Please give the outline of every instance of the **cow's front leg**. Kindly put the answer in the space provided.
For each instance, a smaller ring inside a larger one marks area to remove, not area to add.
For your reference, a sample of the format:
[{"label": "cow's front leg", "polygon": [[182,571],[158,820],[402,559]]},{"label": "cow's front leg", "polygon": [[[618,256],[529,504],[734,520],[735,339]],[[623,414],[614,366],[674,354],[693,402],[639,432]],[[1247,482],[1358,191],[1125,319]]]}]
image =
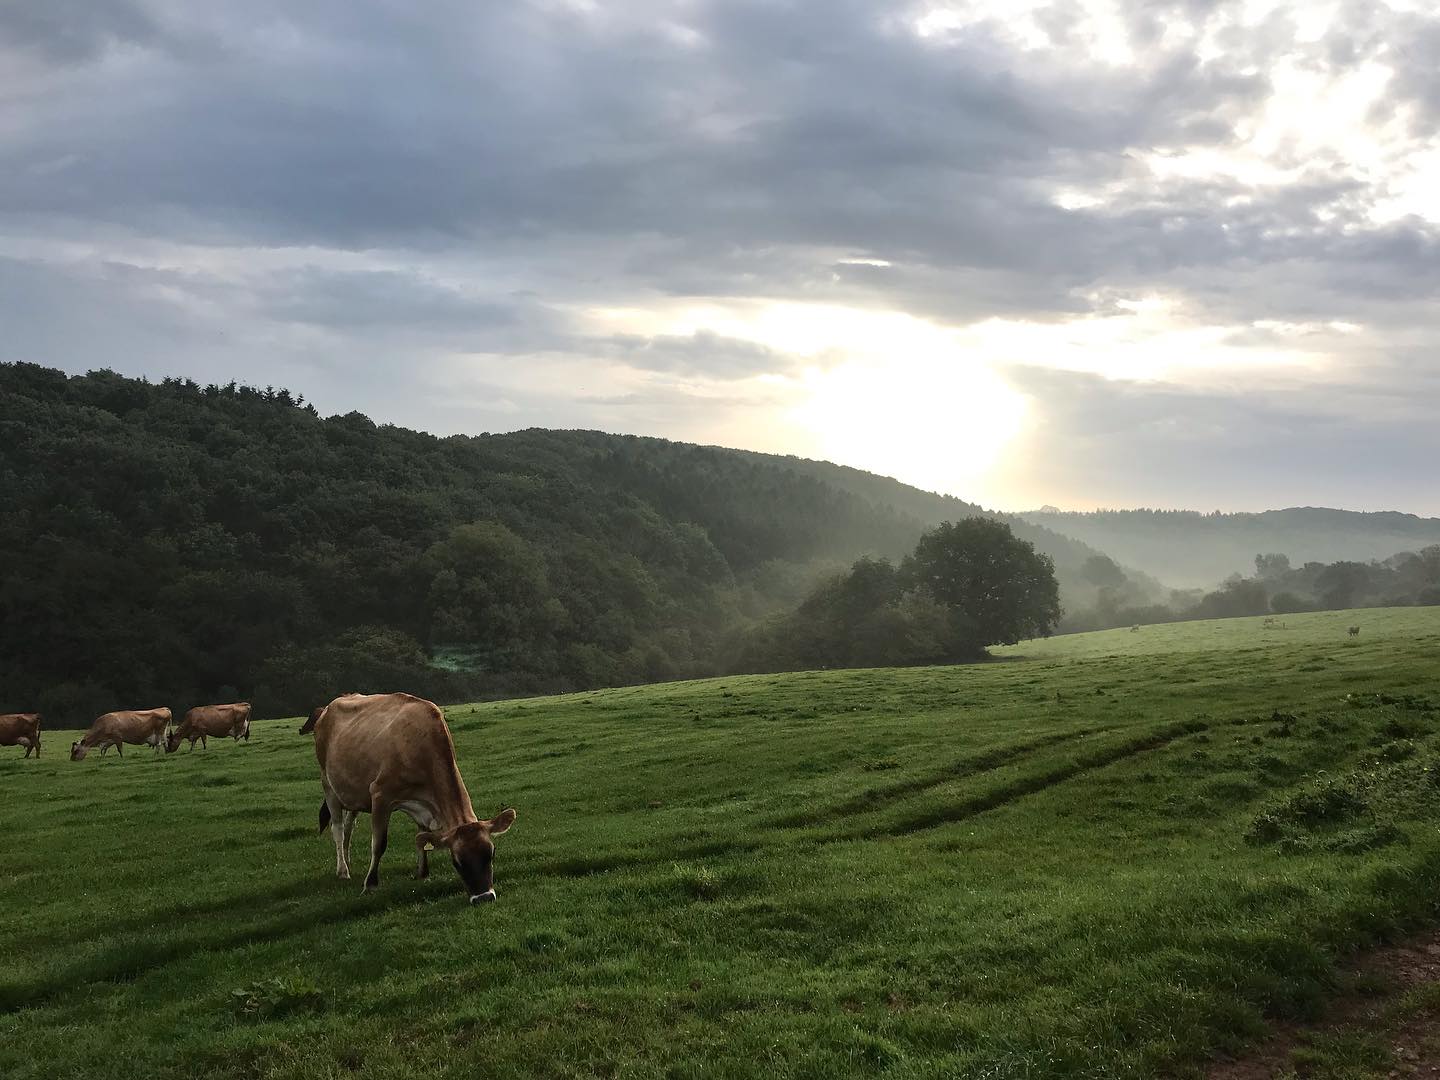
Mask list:
[{"label": "cow's front leg", "polygon": [[371,859],[364,886],[366,891],[378,888],[379,882],[378,866],[388,844],[388,826],[391,813],[391,807],[376,797],[372,804],[372,828]]}]

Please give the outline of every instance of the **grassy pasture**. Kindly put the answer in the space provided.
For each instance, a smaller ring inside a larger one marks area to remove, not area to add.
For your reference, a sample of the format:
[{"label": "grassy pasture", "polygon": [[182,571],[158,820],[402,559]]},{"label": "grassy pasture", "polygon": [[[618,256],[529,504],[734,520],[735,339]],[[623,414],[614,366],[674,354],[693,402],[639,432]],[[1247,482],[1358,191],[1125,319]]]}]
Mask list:
[{"label": "grassy pasture", "polygon": [[[334,878],[331,843],[314,832],[320,792],[311,746],[294,721],[256,722],[252,742],[154,758],[146,750],[70,764],[58,732],[39,762],[0,750],[0,904],[7,932],[0,967],[0,1077],[785,1076],[1140,1077],[1187,1074],[1209,1054],[1253,1039],[1267,1018],[1307,1016],[1326,995],[1344,952],[1438,920],[1440,882],[1440,608],[1291,615],[1278,630],[1251,619],[1159,626],[1024,643],[984,666],[741,677],[447,709],[477,811],[517,806],[517,827],[499,842],[498,904],[472,910],[443,858],[427,883],[411,880],[413,827],[397,814],[377,896]],[[354,852],[363,868],[369,819],[360,819]]]}]

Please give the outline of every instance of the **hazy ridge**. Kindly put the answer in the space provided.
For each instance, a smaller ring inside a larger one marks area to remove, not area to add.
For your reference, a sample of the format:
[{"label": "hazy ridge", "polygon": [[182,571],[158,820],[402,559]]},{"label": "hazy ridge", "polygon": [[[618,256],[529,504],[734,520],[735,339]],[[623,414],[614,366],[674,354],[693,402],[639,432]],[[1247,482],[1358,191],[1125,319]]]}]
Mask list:
[{"label": "hazy ridge", "polygon": [[1252,574],[1257,553],[1285,553],[1292,563],[1378,560],[1440,542],[1440,520],[1396,511],[1362,512],[1320,507],[1294,507],[1255,513],[1203,513],[1195,511],[1099,510],[1091,512],[1029,511],[1015,516],[1098,548],[1121,563],[1144,570],[1175,586],[1211,586],[1233,573]]}]

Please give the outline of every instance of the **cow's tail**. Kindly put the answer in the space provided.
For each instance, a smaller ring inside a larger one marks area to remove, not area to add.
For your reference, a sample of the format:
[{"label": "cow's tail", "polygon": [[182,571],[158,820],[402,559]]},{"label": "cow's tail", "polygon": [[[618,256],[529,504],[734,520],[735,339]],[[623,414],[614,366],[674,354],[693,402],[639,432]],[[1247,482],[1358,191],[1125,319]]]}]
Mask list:
[{"label": "cow's tail", "polygon": [[299,730],[299,734],[303,735],[313,733],[317,723],[324,711],[324,707],[318,707],[313,710],[308,718]]},{"label": "cow's tail", "polygon": [[327,801],[322,801],[318,817],[319,827],[318,831],[322,833],[330,826],[332,815]]}]

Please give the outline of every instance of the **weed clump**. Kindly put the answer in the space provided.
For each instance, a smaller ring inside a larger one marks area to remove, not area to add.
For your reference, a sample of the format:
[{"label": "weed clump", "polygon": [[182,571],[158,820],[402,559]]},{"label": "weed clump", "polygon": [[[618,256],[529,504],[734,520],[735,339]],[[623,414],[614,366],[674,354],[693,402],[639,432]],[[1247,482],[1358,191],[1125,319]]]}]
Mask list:
[{"label": "weed clump", "polygon": [[1301,790],[1261,811],[1251,822],[1244,837],[1255,845],[1274,844],[1281,853],[1329,852],[1357,853],[1408,840],[1403,824],[1433,818],[1440,809],[1440,757],[1433,752],[1420,755],[1413,743],[1397,742],[1382,748],[1380,759],[1337,776],[1322,776]]},{"label": "weed clump", "polygon": [[323,1007],[323,997],[317,985],[299,975],[288,977],[276,977],[231,990],[231,1003],[236,1016],[242,1019],[269,1020],[304,1012],[317,1012]]}]

